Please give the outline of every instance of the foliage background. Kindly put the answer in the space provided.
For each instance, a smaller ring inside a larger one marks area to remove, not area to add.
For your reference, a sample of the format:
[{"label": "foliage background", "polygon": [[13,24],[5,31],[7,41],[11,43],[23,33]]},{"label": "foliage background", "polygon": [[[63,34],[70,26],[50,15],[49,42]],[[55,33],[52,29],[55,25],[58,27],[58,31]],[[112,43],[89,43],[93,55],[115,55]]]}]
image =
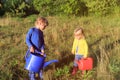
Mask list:
[{"label": "foliage background", "polygon": [[[41,15],[47,16],[54,15],[71,15],[80,16],[95,15],[99,16],[103,15],[114,14],[118,14],[120,11],[120,0],[1,0],[0,5],[1,3],[1,14],[4,10],[6,14],[7,13],[13,13],[10,15],[14,16],[17,15],[22,16],[29,15],[30,13],[34,14],[32,13],[37,13]],[[29,10],[29,14],[28,12]]]}]

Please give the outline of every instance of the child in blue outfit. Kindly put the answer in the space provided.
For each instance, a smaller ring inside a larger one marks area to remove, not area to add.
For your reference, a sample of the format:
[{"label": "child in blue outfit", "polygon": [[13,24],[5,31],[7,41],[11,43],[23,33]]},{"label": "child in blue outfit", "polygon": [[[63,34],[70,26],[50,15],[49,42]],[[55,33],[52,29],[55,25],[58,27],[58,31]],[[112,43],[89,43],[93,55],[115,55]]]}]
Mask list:
[{"label": "child in blue outfit", "polygon": [[[40,17],[36,19],[35,23],[35,27],[29,29],[29,30],[26,36],[26,43],[28,47],[29,48],[27,52],[35,53],[35,51],[37,51],[41,52],[41,55],[44,55],[44,45],[45,47],[44,40],[43,31],[46,27],[47,25],[48,27],[48,20],[47,19],[43,17]],[[29,71],[29,76],[30,80],[35,80],[35,72],[33,72]]]}]

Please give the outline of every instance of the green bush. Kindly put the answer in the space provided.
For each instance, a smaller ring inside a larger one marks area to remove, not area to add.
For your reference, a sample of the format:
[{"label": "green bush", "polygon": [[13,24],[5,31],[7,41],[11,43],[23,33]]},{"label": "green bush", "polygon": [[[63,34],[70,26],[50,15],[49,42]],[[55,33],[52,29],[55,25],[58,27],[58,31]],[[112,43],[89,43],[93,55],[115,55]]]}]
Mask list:
[{"label": "green bush", "polygon": [[118,1],[120,0],[91,0],[93,1],[89,0],[83,0],[85,1],[87,6],[90,13],[95,13],[95,15],[106,15],[112,13],[113,13],[115,7],[118,6]]},{"label": "green bush", "polygon": [[40,14],[45,15],[61,14],[70,15],[70,14],[75,15],[86,15],[87,11],[87,7],[86,7],[85,3],[80,0],[63,0],[65,1],[59,0],[43,0],[45,1],[39,0],[34,0],[33,3],[34,6],[36,10],[40,12]]},{"label": "green bush", "polygon": [[13,15],[20,16],[29,15],[30,13],[32,14],[36,14],[36,13],[41,15],[44,16],[62,15],[66,15],[70,16],[68,15],[81,16],[85,16],[89,14],[90,15],[92,15],[90,14],[99,16],[103,15],[114,14],[114,13],[118,15],[120,12],[120,1],[118,0],[111,0],[113,1],[109,0],[2,0],[0,4],[3,8],[0,10],[7,12],[9,12],[10,15],[15,16]]},{"label": "green bush", "polygon": [[25,0],[5,0],[3,1],[2,2],[3,8],[5,11],[6,12],[10,14],[12,16],[21,16],[25,15],[25,10],[24,12],[25,8],[30,7],[23,1]]},{"label": "green bush", "polygon": [[63,75],[69,75],[69,67],[68,66],[64,66],[63,69],[59,68],[57,68],[57,69],[54,75],[56,76],[54,77],[59,77]]},{"label": "green bush", "polygon": [[82,16],[80,15],[84,16],[82,15],[87,15],[87,12],[88,10],[85,4],[82,0],[65,0],[61,7],[62,11],[66,14],[68,15],[72,14],[73,15],[77,15]]}]

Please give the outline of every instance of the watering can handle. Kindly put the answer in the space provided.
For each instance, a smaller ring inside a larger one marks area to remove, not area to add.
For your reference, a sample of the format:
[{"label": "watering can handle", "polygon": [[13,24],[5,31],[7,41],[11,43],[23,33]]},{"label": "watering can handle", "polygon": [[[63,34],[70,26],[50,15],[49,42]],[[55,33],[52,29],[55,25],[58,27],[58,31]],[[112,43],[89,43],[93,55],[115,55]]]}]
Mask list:
[{"label": "watering can handle", "polygon": [[41,52],[37,50],[35,50],[35,53],[37,53],[44,57],[46,57],[46,56],[45,52],[44,55],[41,55],[42,52]]},{"label": "watering can handle", "polygon": [[28,49],[25,56],[25,60],[27,60],[29,53],[30,55],[30,50]]},{"label": "watering can handle", "polygon": [[[30,54],[31,53],[29,49],[28,49],[25,56],[25,59],[26,61],[29,56]],[[40,54],[41,56],[46,57],[46,54],[42,55],[41,54],[41,52],[40,52],[36,50],[35,49],[35,53],[36,53]]]}]

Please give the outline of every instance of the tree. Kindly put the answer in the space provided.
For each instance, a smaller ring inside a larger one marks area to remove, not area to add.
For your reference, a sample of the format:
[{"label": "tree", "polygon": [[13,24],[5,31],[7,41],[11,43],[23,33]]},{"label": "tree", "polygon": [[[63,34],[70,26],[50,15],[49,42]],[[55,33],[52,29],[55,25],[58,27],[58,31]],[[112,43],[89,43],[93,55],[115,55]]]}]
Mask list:
[{"label": "tree", "polygon": [[86,2],[87,8],[88,6],[89,13],[94,13],[96,15],[106,15],[112,13],[112,11],[113,11],[115,6],[117,6],[117,1],[119,0],[84,0],[85,4]]},{"label": "tree", "polygon": [[25,14],[24,11],[27,6],[28,8],[28,6],[25,2],[24,0],[2,0],[3,8],[5,11],[6,12],[10,13],[12,16],[18,15],[16,16],[21,16]]}]

